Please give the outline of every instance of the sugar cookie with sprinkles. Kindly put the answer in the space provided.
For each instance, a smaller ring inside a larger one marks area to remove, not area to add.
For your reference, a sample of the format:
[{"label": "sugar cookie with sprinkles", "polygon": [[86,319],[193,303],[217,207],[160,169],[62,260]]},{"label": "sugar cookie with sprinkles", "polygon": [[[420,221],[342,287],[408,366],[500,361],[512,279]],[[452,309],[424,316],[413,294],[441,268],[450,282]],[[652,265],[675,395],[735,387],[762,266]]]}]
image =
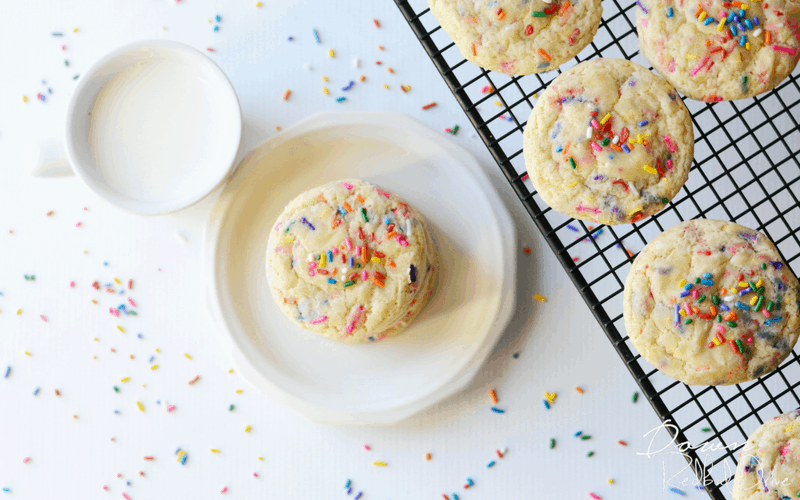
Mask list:
[{"label": "sugar cookie with sprinkles", "polygon": [[763,2],[706,0],[700,2],[664,0],[637,0],[637,29],[641,51],[659,73],[683,94],[691,98],[708,102],[748,98],[773,89],[794,70],[800,58],[800,22],[798,18],[799,2],[790,0],[771,0]]},{"label": "sugar cookie with sprinkles", "polygon": [[445,31],[453,39],[463,56],[480,67],[512,76],[550,71],[574,57],[591,42],[598,29],[602,14],[601,0],[429,0],[430,9]]},{"label": "sugar cookie with sprinkles", "polygon": [[733,489],[733,500],[768,500],[796,498],[800,487],[800,409],[776,417],[757,428],[750,436],[739,456]]},{"label": "sugar cookie with sprinkles", "polygon": [[774,244],[762,234],[732,222],[700,219],[681,223],[667,230],[647,244],[635,260],[625,283],[623,310],[626,329],[633,345],[646,360],[665,374],[690,385],[729,385],[752,380],[773,370],[789,355],[798,339],[798,281],[782,260]]},{"label": "sugar cookie with sprinkles", "polygon": [[360,180],[348,179],[327,184],[302,193],[289,203],[277,220],[270,234],[267,251],[267,275],[271,291],[281,310],[296,323],[330,339],[350,343],[375,342],[402,332],[426,304],[435,283],[437,250],[422,216],[401,199],[377,186]]},{"label": "sugar cookie with sprinkles", "polygon": [[678,192],[687,180],[694,151],[693,127],[688,111],[678,95],[667,82],[635,63],[618,59],[595,59],[577,65],[557,77],[540,97],[532,111],[525,128],[523,144],[525,162],[530,179],[544,202],[557,211],[580,220],[610,224],[636,222],[661,210]]}]

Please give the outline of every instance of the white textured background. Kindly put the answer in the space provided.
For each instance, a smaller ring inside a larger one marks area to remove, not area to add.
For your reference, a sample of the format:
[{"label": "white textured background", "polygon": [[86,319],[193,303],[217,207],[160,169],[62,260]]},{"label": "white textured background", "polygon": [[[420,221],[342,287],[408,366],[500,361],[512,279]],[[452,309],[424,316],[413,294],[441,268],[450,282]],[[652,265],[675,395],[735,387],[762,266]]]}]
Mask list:
[{"label": "white textured background", "polygon": [[[646,400],[631,404],[635,383],[518,202],[392,1],[308,2],[242,1],[186,0],[179,5],[165,1],[50,1],[4,3],[0,16],[0,371],[11,365],[11,375],[0,382],[0,487],[10,488],[9,498],[122,498],[122,491],[134,499],[216,498],[223,485],[234,498],[346,498],[343,486],[349,477],[364,500],[437,498],[457,491],[461,499],[538,498],[588,498],[589,490],[607,499],[678,498],[668,487],[693,478],[681,456],[641,457],[650,440],[642,435],[660,424]],[[76,179],[37,180],[28,175],[40,156],[58,151],[72,79],[113,47],[148,38],[169,38],[203,49],[214,47],[212,57],[229,76],[239,96],[244,116],[244,152],[285,126],[323,109],[403,111],[440,130],[460,124],[458,136],[443,135],[472,150],[490,174],[519,225],[520,277],[528,286],[514,322],[470,389],[402,423],[386,427],[324,427],[308,423],[261,395],[230,370],[231,362],[216,344],[203,294],[201,233],[211,200],[174,215],[147,219],[123,213],[102,202]],[[92,281],[106,282],[134,278],[134,290],[121,297],[93,290]],[[129,295],[138,302],[140,315],[117,320],[106,312]],[[495,387],[506,414],[492,414],[486,392]],[[485,468],[499,446],[508,446],[508,455],[492,469]],[[544,390],[560,394],[549,412],[541,403]],[[361,74],[368,78],[345,94],[336,91]],[[179,446],[190,454],[185,467],[176,462],[174,452]],[[322,94],[322,74],[329,76],[332,96]],[[692,499],[706,496],[690,485],[682,487]],[[593,436],[586,442],[571,437],[578,429]],[[532,302],[533,292],[548,296],[549,303]],[[218,34],[207,20],[222,15]],[[474,489],[461,490],[468,476],[476,482]],[[419,108],[432,100],[440,105],[424,112]],[[323,45],[313,43],[313,28],[319,31]],[[34,97],[51,87],[44,104]],[[360,70],[350,66],[354,56],[363,60]],[[371,466],[373,460],[389,462],[385,469]],[[287,88],[293,91],[288,102],[280,99]],[[524,245],[534,248],[532,255],[521,254]],[[399,84],[411,85],[411,92],[401,93]],[[549,438],[557,439],[556,449],[548,450]],[[176,412],[166,413],[166,404],[176,404]],[[334,102],[337,95],[348,96],[344,104]],[[654,449],[666,444],[663,432]]]}]

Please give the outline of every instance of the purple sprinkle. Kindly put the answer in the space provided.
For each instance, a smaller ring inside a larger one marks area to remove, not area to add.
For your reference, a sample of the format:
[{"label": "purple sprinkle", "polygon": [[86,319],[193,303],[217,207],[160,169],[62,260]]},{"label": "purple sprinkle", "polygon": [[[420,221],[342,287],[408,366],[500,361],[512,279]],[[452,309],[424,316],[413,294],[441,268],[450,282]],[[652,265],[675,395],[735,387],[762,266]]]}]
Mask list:
[{"label": "purple sprinkle", "polygon": [[572,225],[567,225],[566,227],[572,231],[574,232],[578,232],[578,229]]},{"label": "purple sprinkle", "polygon": [[770,262],[774,269],[780,269],[783,265],[783,263],[779,261],[772,261]]},{"label": "purple sprinkle", "polygon": [[692,293],[689,291],[683,291],[680,295],[681,298],[685,297],[690,295]]},{"label": "purple sprinkle", "polygon": [[738,292],[738,295],[741,297],[753,291],[752,290],[750,287],[748,287]]},{"label": "purple sprinkle", "polygon": [[720,304],[720,308],[724,311],[728,311],[730,310],[729,306],[728,306],[724,304]]},{"label": "purple sprinkle", "polygon": [[410,281],[413,282],[411,283],[416,282],[417,277],[416,274],[416,269],[414,265],[412,264],[410,267]]}]

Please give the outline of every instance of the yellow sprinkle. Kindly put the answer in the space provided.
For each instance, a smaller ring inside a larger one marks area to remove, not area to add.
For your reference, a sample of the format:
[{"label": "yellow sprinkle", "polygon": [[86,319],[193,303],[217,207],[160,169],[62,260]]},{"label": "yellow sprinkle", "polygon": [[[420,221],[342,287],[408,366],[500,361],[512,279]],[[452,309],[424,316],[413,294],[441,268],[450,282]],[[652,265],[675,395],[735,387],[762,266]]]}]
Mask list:
[{"label": "yellow sprinkle", "polygon": [[731,295],[738,293],[737,289],[735,287],[731,289],[730,292]]},{"label": "yellow sprinkle", "polygon": [[123,327],[119,325],[117,327],[119,331],[124,333],[125,331]]},{"label": "yellow sprinkle", "polygon": [[576,181],[572,183],[567,186],[569,188],[573,187],[577,185],[577,181]]},{"label": "yellow sprinkle", "polygon": [[742,288],[745,288],[749,286],[748,283],[744,282],[739,282],[738,286]]},{"label": "yellow sprinkle", "polygon": [[550,393],[546,392],[544,394],[545,399],[550,403],[553,404],[556,398],[557,394],[553,392],[554,393]]},{"label": "yellow sprinkle", "polygon": [[259,457],[257,458],[261,461],[263,461],[263,457]]},{"label": "yellow sprinkle", "polygon": [[605,124],[611,117],[610,113],[606,113],[606,115],[601,119],[600,124]]},{"label": "yellow sprinkle", "polygon": [[119,279],[115,277],[114,279],[113,277],[114,281],[118,284],[121,284],[121,281]]},{"label": "yellow sprinkle", "polygon": [[538,93],[534,93],[532,97],[534,98],[538,98]]},{"label": "yellow sprinkle", "polygon": [[237,395],[238,394],[242,394],[243,392],[244,391],[240,389],[235,391]]},{"label": "yellow sprinkle", "polygon": [[97,342],[98,341],[100,340],[96,337],[92,339]]},{"label": "yellow sprinkle", "polygon": [[372,256],[371,261],[374,263],[380,263],[380,258],[376,257],[377,256]]},{"label": "yellow sprinkle", "polygon": [[326,76],[322,76],[322,80],[325,82],[328,82],[328,77]]},{"label": "yellow sprinkle", "polygon": [[648,165],[644,165],[643,169],[647,172],[651,174],[657,174],[657,170],[653,168]]},{"label": "yellow sprinkle", "polygon": [[323,91],[326,95],[329,95],[329,91],[326,87],[322,87]]},{"label": "yellow sprinkle", "polygon": [[759,297],[757,295],[750,300],[750,305],[753,306],[754,306],[757,301]]},{"label": "yellow sprinkle", "polygon": [[376,462],[378,461],[372,463],[374,464],[372,465],[379,466],[383,467],[389,465],[385,462]]},{"label": "yellow sprinkle", "polygon": [[536,294],[532,296],[534,299],[539,301],[542,302],[547,302],[548,299],[542,295]]},{"label": "yellow sprinkle", "polygon": [[182,450],[179,450],[177,454],[177,461],[180,462],[182,457],[186,454],[186,452]]},{"label": "yellow sprinkle", "polygon": [[151,366],[151,370],[155,370],[158,369],[159,365],[156,364]]},{"label": "yellow sprinkle", "polygon": [[262,6],[262,2],[257,2],[256,5],[257,8],[260,8]]},{"label": "yellow sprinkle", "polygon": [[329,49],[328,54],[330,58],[333,58],[334,56],[334,51],[333,49]]},{"label": "yellow sprinkle", "polygon": [[717,29],[718,32],[720,32],[724,29],[726,21],[726,19],[727,18],[723,17],[718,24]]},{"label": "yellow sprinkle", "polygon": [[287,244],[288,244],[292,243],[295,239],[295,237],[293,236],[289,236],[284,239],[284,243]]},{"label": "yellow sprinkle", "polygon": [[718,346],[721,344],[720,340],[716,337],[715,336],[712,340],[713,343]]},{"label": "yellow sprinkle", "polygon": [[25,354],[28,356],[32,356],[32,355],[29,351],[25,351]]},{"label": "yellow sprinkle", "polygon": [[499,106],[503,106],[502,102],[498,101],[493,102],[495,103],[495,105]]},{"label": "yellow sprinkle", "polygon": [[192,356],[187,353],[184,353],[185,357],[189,359],[192,359]]},{"label": "yellow sprinkle", "polygon": [[685,279],[681,279],[680,283],[679,281],[679,286],[682,287],[687,283],[687,280]]},{"label": "yellow sprinkle", "polygon": [[73,32],[75,33],[79,32],[79,28],[75,27],[77,28],[74,28]]},{"label": "yellow sprinkle", "polygon": [[158,348],[156,348],[155,351],[156,353],[160,353],[160,349]]},{"label": "yellow sprinkle", "polygon": [[703,11],[698,18],[699,21],[703,21],[707,16],[707,13],[704,11]]},{"label": "yellow sprinkle", "polygon": [[248,433],[250,432],[251,428],[250,424],[249,426],[248,424],[245,429],[245,432]]},{"label": "yellow sprinkle", "polygon": [[685,56],[689,59],[696,59],[696,56],[692,54],[687,54],[687,56]]},{"label": "yellow sprinkle", "polygon": [[747,10],[749,9],[749,5],[742,3],[743,4],[739,7],[743,10]]},{"label": "yellow sprinkle", "polygon": [[213,453],[219,453],[219,449],[213,448],[210,451]]},{"label": "yellow sprinkle", "polygon": [[746,42],[745,45],[746,50],[750,50],[750,42]]},{"label": "yellow sprinkle", "polygon": [[23,95],[23,102],[26,103],[28,102],[28,97],[25,95]]},{"label": "yellow sprinkle", "polygon": [[137,401],[137,405],[140,411],[145,412],[143,404],[141,402]]},{"label": "yellow sprinkle", "polygon": [[123,383],[127,383],[130,379],[130,377],[125,377],[120,380]]},{"label": "yellow sprinkle", "polygon": [[629,216],[634,215],[636,213],[641,211],[642,209],[643,208],[638,208],[633,211],[629,213]]},{"label": "yellow sprinkle", "polygon": [[230,368],[229,373],[233,373],[234,371],[235,370],[231,369]]},{"label": "yellow sprinkle", "polygon": [[637,134],[637,142],[640,144],[644,143],[643,142],[643,138],[641,134]]},{"label": "yellow sprinkle", "polygon": [[327,257],[325,253],[322,253],[321,255],[319,267],[325,267],[327,262]]},{"label": "yellow sprinkle", "polygon": [[610,478],[606,481],[610,484],[613,484],[614,482],[615,481],[611,478]]},{"label": "yellow sprinkle", "polygon": [[791,424],[787,426],[784,430],[784,432],[788,433],[792,431],[796,425],[796,422],[792,422]]},{"label": "yellow sprinkle", "polygon": [[22,309],[18,309],[17,314],[17,315],[21,315],[22,311]]},{"label": "yellow sprinkle", "polygon": [[680,315],[685,317],[686,315],[686,314],[685,310],[681,309],[680,308],[679,313]]},{"label": "yellow sprinkle", "polygon": [[756,288],[760,288],[762,284],[762,280],[758,280],[756,283]]},{"label": "yellow sprinkle", "polygon": [[389,89],[390,87],[386,84],[384,82],[383,86],[385,89]]}]

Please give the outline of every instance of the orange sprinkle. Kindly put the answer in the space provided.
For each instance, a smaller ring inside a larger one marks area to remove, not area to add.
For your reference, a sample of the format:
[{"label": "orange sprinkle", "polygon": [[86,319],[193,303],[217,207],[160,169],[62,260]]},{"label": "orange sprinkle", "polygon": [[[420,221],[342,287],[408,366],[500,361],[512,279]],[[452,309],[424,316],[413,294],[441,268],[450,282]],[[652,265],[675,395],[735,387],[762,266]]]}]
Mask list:
[{"label": "orange sprinkle", "polygon": [[287,90],[284,95],[283,98],[283,100],[288,100],[289,97],[291,93],[291,90]]},{"label": "orange sprinkle", "polygon": [[634,150],[634,146],[631,142],[627,142],[629,143],[627,144],[630,150],[632,151]]},{"label": "orange sprinkle", "polygon": [[695,306],[691,306],[690,308],[694,314],[699,314],[699,308]]},{"label": "orange sprinkle", "polygon": [[550,61],[553,59],[552,58],[546,51],[541,48],[540,48],[536,50],[546,61]]},{"label": "orange sprinkle", "polygon": [[736,317],[735,312],[732,311],[724,317],[722,318],[726,321],[732,321],[736,319]]},{"label": "orange sprinkle", "polygon": [[727,289],[723,288],[722,288],[720,292],[720,296],[721,295],[723,296],[727,294]]},{"label": "orange sprinkle", "polygon": [[430,453],[426,453],[425,456],[425,460],[429,461],[430,459],[431,461],[431,455]]},{"label": "orange sprinkle", "polygon": [[489,393],[493,403],[496,404],[498,403],[498,399],[495,390],[491,389]]},{"label": "orange sprinkle", "polygon": [[352,212],[353,210],[351,206],[350,206],[348,202],[344,202],[343,205],[343,206],[348,213]]},{"label": "orange sprinkle", "polygon": [[292,305],[296,305],[297,303],[296,299],[294,298],[288,299],[284,298],[284,303],[287,303]]},{"label": "orange sprinkle", "polygon": [[610,144],[610,147],[615,151],[622,151],[621,147],[615,144]]},{"label": "orange sprinkle", "polygon": [[471,46],[472,50],[472,52],[473,56],[477,56],[476,47],[475,43],[473,42]]},{"label": "orange sprinkle", "polygon": [[768,44],[771,42],[771,32],[769,31],[765,31],[765,43]]},{"label": "orange sprinkle", "polygon": [[380,287],[384,287],[384,282],[381,281],[376,278],[372,278],[372,282],[376,285]]},{"label": "orange sprinkle", "polygon": [[341,220],[337,218],[338,219],[334,219],[332,225],[332,229],[336,229],[341,223]]},{"label": "orange sprinkle", "polygon": [[560,10],[559,13],[560,16],[563,16],[567,10],[570,6],[571,5],[569,0],[567,0],[563,5]]},{"label": "orange sprinkle", "polygon": [[711,307],[710,305],[710,311],[712,315],[717,315],[717,311],[716,307],[712,305]]},{"label": "orange sprinkle", "polygon": [[356,198],[358,202],[363,204],[365,200],[361,195],[357,195],[357,198]]},{"label": "orange sprinkle", "polygon": [[583,389],[579,387],[575,387],[575,389],[578,393],[582,394],[584,393]]},{"label": "orange sprinkle", "polygon": [[386,235],[386,239],[388,240],[392,238],[392,237],[396,235],[396,232],[392,231]]},{"label": "orange sprinkle", "polygon": [[396,267],[395,263],[391,260],[388,260],[387,263],[390,267],[395,268],[396,268]]},{"label": "orange sprinkle", "polygon": [[698,4],[698,8],[697,9],[694,13],[694,17],[699,17],[703,11],[703,7]]},{"label": "orange sprinkle", "polygon": [[367,261],[367,249],[366,245],[361,248],[361,257],[362,263],[366,263]]}]

